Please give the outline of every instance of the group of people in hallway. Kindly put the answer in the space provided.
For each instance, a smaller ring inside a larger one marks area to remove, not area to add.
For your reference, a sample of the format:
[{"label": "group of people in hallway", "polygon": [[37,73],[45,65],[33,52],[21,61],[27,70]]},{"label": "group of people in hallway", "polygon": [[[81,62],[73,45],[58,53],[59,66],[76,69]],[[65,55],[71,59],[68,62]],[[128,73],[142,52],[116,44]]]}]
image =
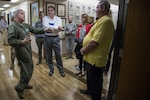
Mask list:
[{"label": "group of people in hallway", "polygon": [[20,9],[15,11],[13,16],[14,18],[13,23],[10,24],[8,28],[8,41],[9,45],[15,48],[16,53],[15,55],[17,58],[20,68],[20,79],[18,83],[15,87],[15,89],[20,99],[25,99],[24,93],[24,89],[30,89],[34,88],[29,83],[32,76],[34,67],[33,66],[32,54],[31,45],[30,32],[36,34],[35,36],[39,51],[39,59],[37,65],[42,63],[42,45],[44,45],[46,52],[46,60],[47,64],[50,69],[48,76],[52,76],[54,72],[54,67],[52,59],[52,50],[54,50],[55,55],[58,69],[62,77],[65,77],[62,60],[60,52],[60,41],[58,31],[64,30],[66,34],[66,42],[67,50],[68,54],[67,59],[72,58],[72,54],[74,43],[76,43],[75,51],[77,60],[79,58],[79,67],[80,69],[78,73],[75,74],[83,76],[86,74],[87,80],[87,88],[84,90],[80,90],[81,93],[91,95],[91,100],[101,100],[102,87],[103,79],[103,69],[106,65],[108,58],[109,51],[112,43],[114,32],[114,26],[111,17],[108,15],[110,10],[110,3],[106,0],[99,0],[101,1],[97,4],[96,13],[97,20],[93,25],[88,22],[89,15],[85,14],[81,14],[81,19],[82,23],[77,27],[73,20],[72,16],[68,16],[68,23],[63,30],[62,23],[61,18],[55,15],[55,7],[51,6],[48,7],[48,16],[44,16],[44,12],[39,12],[39,20],[35,23],[35,27],[28,24],[24,23],[25,19],[25,12]]}]

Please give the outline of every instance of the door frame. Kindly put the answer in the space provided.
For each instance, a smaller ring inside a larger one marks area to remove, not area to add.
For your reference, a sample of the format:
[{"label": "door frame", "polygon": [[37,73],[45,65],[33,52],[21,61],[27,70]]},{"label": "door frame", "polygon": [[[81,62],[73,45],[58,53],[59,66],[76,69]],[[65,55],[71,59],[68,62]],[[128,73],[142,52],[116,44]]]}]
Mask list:
[{"label": "door frame", "polygon": [[107,100],[115,100],[115,98],[118,82],[120,69],[122,56],[123,51],[123,47],[125,34],[126,27],[126,23],[128,8],[129,0],[119,0],[119,5],[118,16],[117,27],[115,31],[115,33],[116,31],[115,36],[116,41],[115,39],[114,55],[113,57],[112,68],[110,82],[109,89],[108,93]]}]

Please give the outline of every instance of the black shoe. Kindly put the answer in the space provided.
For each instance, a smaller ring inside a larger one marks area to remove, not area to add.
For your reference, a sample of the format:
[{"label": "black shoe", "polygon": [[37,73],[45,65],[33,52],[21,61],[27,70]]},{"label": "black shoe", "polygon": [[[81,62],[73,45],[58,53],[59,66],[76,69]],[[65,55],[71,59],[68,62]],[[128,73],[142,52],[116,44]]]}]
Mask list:
[{"label": "black shoe", "polygon": [[71,56],[69,58],[71,59],[75,59]]},{"label": "black shoe", "polygon": [[66,57],[66,59],[69,59],[71,57]]},{"label": "black shoe", "polygon": [[52,76],[53,75],[53,71],[50,71],[49,74],[49,76]]},{"label": "black shoe", "polygon": [[91,94],[88,90],[80,90],[80,93],[88,95],[92,95]]},{"label": "black shoe", "polygon": [[64,71],[60,71],[61,76],[64,77],[65,77],[65,75]]},{"label": "black shoe", "polygon": [[19,88],[18,90],[16,86],[15,89],[20,99],[24,99],[25,98],[24,93],[24,92],[19,90]]},{"label": "black shoe", "polygon": [[33,87],[33,86],[29,84],[24,88],[27,89],[32,89]]},{"label": "black shoe", "polygon": [[14,69],[14,64],[11,64],[10,68],[11,70]]},{"label": "black shoe", "polygon": [[37,62],[36,65],[38,65],[42,63],[43,62]]}]

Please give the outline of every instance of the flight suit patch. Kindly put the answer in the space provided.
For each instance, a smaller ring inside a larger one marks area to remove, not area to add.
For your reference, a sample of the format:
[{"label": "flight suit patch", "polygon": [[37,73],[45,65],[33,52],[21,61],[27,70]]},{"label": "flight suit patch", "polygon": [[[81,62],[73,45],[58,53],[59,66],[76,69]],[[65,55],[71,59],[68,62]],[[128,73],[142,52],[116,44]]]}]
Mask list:
[{"label": "flight suit patch", "polygon": [[9,27],[8,29],[8,33],[13,33],[14,31],[14,27]]},{"label": "flight suit patch", "polygon": [[27,28],[25,30],[27,34],[29,31],[29,29]]}]

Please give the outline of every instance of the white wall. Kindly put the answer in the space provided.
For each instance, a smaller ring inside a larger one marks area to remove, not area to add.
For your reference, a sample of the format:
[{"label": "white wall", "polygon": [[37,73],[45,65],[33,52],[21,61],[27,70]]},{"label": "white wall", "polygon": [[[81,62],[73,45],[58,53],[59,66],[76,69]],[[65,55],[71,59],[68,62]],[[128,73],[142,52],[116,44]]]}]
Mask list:
[{"label": "white wall", "polygon": [[[11,13],[13,14],[14,11],[16,11],[17,9],[21,9],[25,11],[25,15],[26,17],[25,17],[25,22],[28,23],[28,2],[26,1],[16,6],[11,8],[12,8],[2,12],[2,13],[5,13],[6,15]],[[6,17],[7,17],[7,16]],[[7,19],[7,18],[6,18]]]},{"label": "white wall", "polygon": [[99,1],[97,0],[67,0],[70,1],[76,2],[82,4],[86,4],[96,6]]},{"label": "white wall", "polygon": [[118,17],[118,6],[116,5],[111,4],[112,16],[113,21],[115,29],[116,29]]},{"label": "white wall", "polygon": [[[111,8],[110,8],[112,11],[112,18],[114,23],[115,29],[117,25],[118,13],[118,5],[111,4]],[[95,10],[96,8],[96,7],[99,1],[97,0],[67,0],[69,1],[76,2],[74,3],[84,4],[88,5],[95,6]],[[93,14],[92,16],[94,16]]]}]

